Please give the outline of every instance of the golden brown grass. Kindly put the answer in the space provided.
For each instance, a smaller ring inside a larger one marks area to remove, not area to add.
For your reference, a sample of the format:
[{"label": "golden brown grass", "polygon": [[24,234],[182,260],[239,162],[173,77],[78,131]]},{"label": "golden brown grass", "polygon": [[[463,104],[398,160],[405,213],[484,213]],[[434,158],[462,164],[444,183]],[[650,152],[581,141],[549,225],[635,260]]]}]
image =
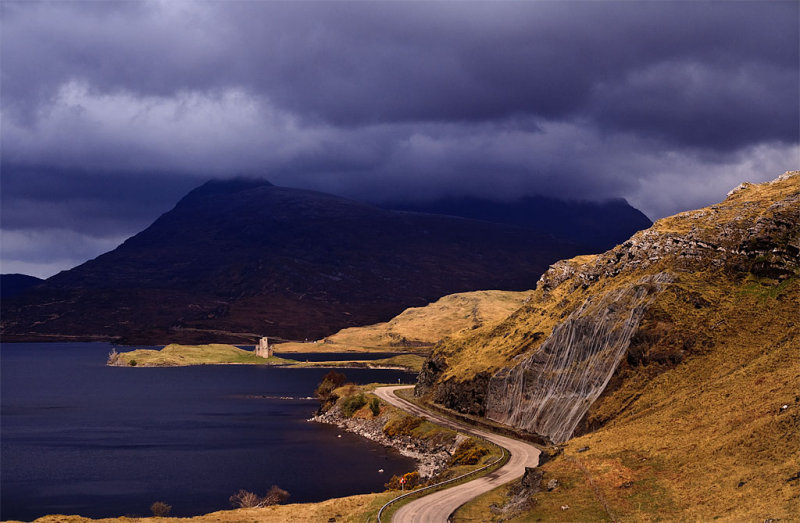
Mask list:
[{"label": "golden brown grass", "polygon": [[[800,470],[800,301],[800,282],[796,278],[782,284],[745,280],[737,284],[704,280],[704,275],[683,278],[688,289],[704,288],[704,297],[714,301],[714,308],[675,310],[680,304],[674,293],[664,293],[658,305],[686,323],[704,322],[709,339],[704,347],[673,368],[628,369],[628,380],[596,404],[597,416],[611,419],[603,428],[569,441],[563,456],[542,466],[548,478],[558,478],[562,486],[554,492],[536,494],[537,507],[521,516],[519,520],[594,520],[604,517],[603,501],[615,519],[628,520],[677,519],[686,520],[720,519],[730,521],[798,518],[800,506],[800,480],[787,481]],[[489,505],[505,498],[502,489],[465,507],[464,519],[490,518]],[[562,512],[561,505],[569,505],[571,509]],[[578,453],[577,449],[589,446],[589,450]]]},{"label": "golden brown grass", "polygon": [[[743,184],[744,188],[734,192],[723,202],[703,209],[685,212],[659,220],[654,224],[653,229],[664,232],[687,233],[698,224],[698,220],[709,222],[726,223],[741,219],[750,219],[758,215],[770,215],[770,210],[764,208],[763,202],[772,202],[780,200],[797,193],[798,189],[798,175],[760,184]],[[791,171],[796,173],[800,171]]]},{"label": "golden brown grass", "polygon": [[[589,292],[598,294],[629,284],[644,275],[668,270],[676,279],[649,305],[630,350],[607,390],[588,412],[589,425],[599,429],[569,441],[563,455],[542,466],[547,478],[559,479],[560,488],[535,495],[536,506],[518,516],[517,520],[720,520],[731,521],[797,520],[800,516],[800,479],[793,479],[800,469],[800,273],[777,281],[755,276],[738,265],[709,269],[716,254],[709,250],[708,267],[684,265],[668,254],[641,269],[601,278],[588,286],[558,285],[549,294],[537,288],[529,303],[505,321],[472,339],[445,343],[436,350],[447,358],[449,376],[465,379],[486,368],[493,370],[510,364],[514,355],[535,349],[558,322],[585,300]],[[661,220],[652,227],[654,232],[688,233],[712,240],[721,232],[750,227],[756,218],[774,214],[779,200],[793,201],[800,192],[800,175],[736,191],[723,203]],[[465,506],[459,513],[459,520],[490,520],[498,517],[488,508],[491,503],[502,505],[508,497],[503,487]],[[568,261],[573,268],[595,268],[608,260],[608,255]],[[534,331],[543,335],[527,340]]]},{"label": "golden brown grass", "polygon": [[[629,285],[645,275],[666,271],[680,276],[681,283],[693,287],[690,292],[717,294],[712,285],[704,284],[702,278],[723,280],[730,275],[701,271],[700,283],[692,280],[692,273],[676,267],[675,257],[666,256],[641,271],[623,272],[612,278],[602,278],[588,286],[560,285],[546,292],[539,288],[529,294],[529,299],[517,310],[496,324],[488,324],[472,331],[470,336],[445,339],[435,352],[446,359],[448,367],[443,378],[469,379],[482,371],[494,372],[509,365],[515,356],[535,350],[549,335],[554,327],[583,302],[589,294],[598,295]],[[723,225],[747,224],[760,217],[773,215],[775,211],[771,203],[800,194],[800,174],[760,185],[751,185],[734,193],[723,202],[707,208],[688,212],[660,220],[648,231],[657,233],[684,234],[690,231],[713,240]],[[615,260],[610,251],[604,255],[579,256],[559,263],[577,272],[589,272]],[[687,322],[694,328],[702,323]],[[625,251],[618,247],[615,251],[622,255]]]},{"label": "golden brown grass", "polygon": [[332,499],[317,503],[312,503],[277,505],[263,508],[251,508],[221,511],[189,518],[153,518],[149,517],[139,518],[107,518],[96,520],[79,516],[50,515],[37,519],[36,523],[84,523],[88,522],[119,523],[145,522],[149,523],[164,522],[194,522],[201,523],[210,522],[235,523],[246,522],[269,523],[297,522],[306,523],[326,522],[332,520],[346,523],[365,522],[368,516],[375,514],[384,503],[397,495],[392,492],[368,494]]},{"label": "golden brown grass", "polygon": [[276,345],[276,352],[282,353],[313,352],[335,352],[418,351],[427,352],[432,346],[444,338],[464,336],[481,327],[497,323],[522,306],[530,295],[530,291],[519,292],[511,291],[487,290],[448,295],[424,307],[409,308],[388,322],[344,329],[322,340],[314,342],[287,342]]},{"label": "golden brown grass", "polygon": [[327,338],[327,341],[342,347],[365,347],[389,350],[419,346],[431,346],[446,336],[458,335],[462,331],[473,329],[486,324],[494,323],[504,318],[520,307],[530,292],[487,290],[448,295],[424,307],[409,308],[388,322],[368,326],[345,329]]}]

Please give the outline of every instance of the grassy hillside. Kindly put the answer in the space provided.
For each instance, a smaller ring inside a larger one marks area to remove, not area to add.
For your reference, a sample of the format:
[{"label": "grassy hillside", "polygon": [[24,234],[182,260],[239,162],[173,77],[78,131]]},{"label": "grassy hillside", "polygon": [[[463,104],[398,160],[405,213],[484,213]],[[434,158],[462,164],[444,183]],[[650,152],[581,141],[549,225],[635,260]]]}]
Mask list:
[{"label": "grassy hillside", "polygon": [[[597,430],[568,441],[563,455],[543,466],[545,480],[558,479],[560,488],[534,495],[536,506],[519,514],[515,520],[561,520],[662,519],[705,520],[720,517],[725,520],[794,519],[800,508],[800,480],[791,480],[800,470],[800,366],[798,362],[800,327],[796,311],[800,310],[800,283],[795,279],[779,287],[749,280],[737,285],[702,281],[703,288],[715,284],[719,322],[706,316],[709,337],[705,349],[671,368],[655,363],[639,369],[626,362],[618,374],[619,388],[601,397],[590,415],[606,423]],[[489,505],[505,499],[505,488],[471,504],[462,513],[463,520],[491,518]],[[562,504],[571,508],[562,512]]]},{"label": "grassy hillside", "polygon": [[502,320],[522,305],[530,293],[509,291],[488,290],[454,294],[446,296],[424,307],[409,308],[388,322],[363,327],[347,328],[325,339],[325,345],[342,349],[361,348],[392,350],[423,347],[429,347],[447,336],[457,336],[465,332]]},{"label": "grassy hillside", "polygon": [[[638,285],[646,275],[667,274],[670,278],[648,303],[625,354],[602,395],[593,403],[561,456],[543,466],[545,480],[558,479],[560,487],[533,495],[533,507],[491,511],[490,504],[502,506],[512,497],[504,488],[462,509],[461,520],[517,517],[523,520],[676,519],[793,519],[800,509],[800,373],[798,358],[800,348],[800,173],[793,172],[767,184],[741,186],[720,204],[660,220],[622,245],[603,254],[558,262],[543,276],[529,302],[498,325],[478,329],[473,336],[439,344],[423,372],[421,388],[432,399],[459,408],[486,401],[493,373],[514,365],[535,352],[570,315],[598,297]],[[529,375],[530,380],[548,380],[547,376]]]}]

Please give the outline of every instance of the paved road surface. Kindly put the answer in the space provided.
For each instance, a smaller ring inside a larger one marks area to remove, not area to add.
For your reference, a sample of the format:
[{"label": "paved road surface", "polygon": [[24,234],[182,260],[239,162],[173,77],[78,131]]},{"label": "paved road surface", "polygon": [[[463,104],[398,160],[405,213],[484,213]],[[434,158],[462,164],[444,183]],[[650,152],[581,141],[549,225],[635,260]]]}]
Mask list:
[{"label": "paved road surface", "polygon": [[511,456],[506,465],[491,473],[469,482],[424,496],[401,507],[392,518],[392,523],[423,522],[427,523],[446,522],[451,514],[459,507],[475,497],[522,476],[526,467],[533,467],[538,465],[540,451],[531,444],[481,430],[465,424],[448,419],[419,407],[395,395],[394,391],[408,386],[377,387],[375,394],[388,403],[413,414],[430,420],[458,431],[478,436],[507,449]]}]

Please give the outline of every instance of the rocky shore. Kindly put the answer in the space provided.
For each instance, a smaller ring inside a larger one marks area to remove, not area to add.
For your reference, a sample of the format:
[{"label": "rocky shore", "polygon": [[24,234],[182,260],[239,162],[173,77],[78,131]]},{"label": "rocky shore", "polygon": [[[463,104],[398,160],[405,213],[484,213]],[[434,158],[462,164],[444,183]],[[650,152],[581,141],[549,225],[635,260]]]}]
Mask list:
[{"label": "rocky shore", "polygon": [[383,428],[389,419],[388,413],[382,412],[379,416],[369,419],[358,417],[347,417],[342,412],[338,404],[326,412],[313,417],[310,421],[332,424],[340,428],[377,442],[385,446],[394,448],[403,455],[412,458],[417,461],[417,470],[423,480],[437,475],[447,468],[452,455],[466,436],[459,434],[454,439],[444,443],[433,442],[403,435],[396,435],[391,437],[384,433]]}]

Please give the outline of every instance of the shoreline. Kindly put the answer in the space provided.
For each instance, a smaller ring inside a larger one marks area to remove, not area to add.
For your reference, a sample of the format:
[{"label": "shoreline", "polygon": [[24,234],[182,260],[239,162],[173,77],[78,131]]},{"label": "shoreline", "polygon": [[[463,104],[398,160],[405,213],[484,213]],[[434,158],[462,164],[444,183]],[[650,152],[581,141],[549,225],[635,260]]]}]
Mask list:
[{"label": "shoreline", "polygon": [[[383,433],[384,419],[367,419],[342,416],[340,407],[336,406],[324,413],[315,415],[307,421],[334,425],[343,430],[365,438],[397,451],[402,455],[414,459],[417,463],[416,469],[424,480],[430,478],[445,470],[451,457],[451,452],[444,448],[431,448],[423,441],[407,436],[399,436],[389,437]],[[458,438],[452,450],[462,441],[467,438]]]}]

